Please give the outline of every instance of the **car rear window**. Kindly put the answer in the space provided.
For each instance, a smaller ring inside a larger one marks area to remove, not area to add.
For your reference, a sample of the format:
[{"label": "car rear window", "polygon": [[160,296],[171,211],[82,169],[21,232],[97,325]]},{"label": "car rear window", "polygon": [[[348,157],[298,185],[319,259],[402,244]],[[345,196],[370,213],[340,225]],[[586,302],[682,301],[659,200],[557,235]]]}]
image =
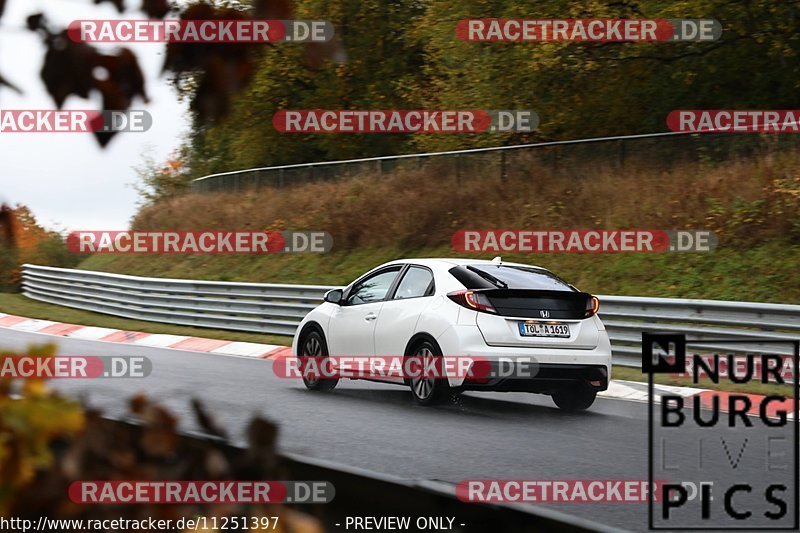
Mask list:
[{"label": "car rear window", "polygon": [[506,265],[489,265],[482,264],[478,265],[461,266],[454,267],[448,271],[468,289],[473,290],[491,288],[500,288],[500,286],[481,276],[481,272],[506,284],[508,289],[529,289],[572,291],[576,290],[566,282],[551,272],[537,268]]}]

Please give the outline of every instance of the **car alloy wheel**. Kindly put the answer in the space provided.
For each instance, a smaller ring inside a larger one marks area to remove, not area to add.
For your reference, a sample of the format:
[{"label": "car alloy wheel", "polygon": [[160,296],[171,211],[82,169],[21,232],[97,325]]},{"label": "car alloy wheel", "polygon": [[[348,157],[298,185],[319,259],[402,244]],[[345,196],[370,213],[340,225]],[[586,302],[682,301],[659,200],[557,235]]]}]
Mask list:
[{"label": "car alloy wheel", "polygon": [[[300,357],[313,357],[318,359],[318,363],[317,368],[322,367],[322,361],[329,356],[327,346],[321,334],[317,331],[312,331],[304,338],[300,353]],[[304,375],[303,380],[306,387],[311,390],[326,391],[332,390],[338,384],[338,378],[308,377]]]},{"label": "car alloy wheel", "polygon": [[[451,392],[447,378],[439,377],[420,376],[409,379],[409,382],[415,401],[422,405],[432,405],[443,402],[450,396]],[[421,368],[431,368],[435,359],[441,356],[440,350],[428,341],[424,341],[416,350],[413,356],[419,358]]]}]

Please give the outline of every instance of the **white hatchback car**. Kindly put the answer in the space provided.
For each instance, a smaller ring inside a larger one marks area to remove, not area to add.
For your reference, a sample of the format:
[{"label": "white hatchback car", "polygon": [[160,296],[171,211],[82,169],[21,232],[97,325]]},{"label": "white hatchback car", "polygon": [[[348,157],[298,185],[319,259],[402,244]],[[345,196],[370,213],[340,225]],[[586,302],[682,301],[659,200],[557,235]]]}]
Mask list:
[{"label": "white hatchback car", "polygon": [[[409,385],[417,402],[425,405],[434,404],[464,390],[532,392],[551,395],[557,407],[568,410],[586,409],[594,402],[597,392],[607,389],[611,373],[611,345],[603,324],[597,315],[599,304],[597,297],[580,291],[544,268],[516,263],[505,263],[496,257],[493,261],[462,259],[410,259],[393,261],[374,268],[343,289],[334,289],[325,294],[324,302],[303,318],[293,339],[292,352],[297,357],[360,356],[473,356],[492,364],[526,365],[536,372],[488,373],[483,378],[458,377],[432,378],[385,378],[396,383]],[[338,379],[303,377],[305,385],[312,390],[332,390]]]}]

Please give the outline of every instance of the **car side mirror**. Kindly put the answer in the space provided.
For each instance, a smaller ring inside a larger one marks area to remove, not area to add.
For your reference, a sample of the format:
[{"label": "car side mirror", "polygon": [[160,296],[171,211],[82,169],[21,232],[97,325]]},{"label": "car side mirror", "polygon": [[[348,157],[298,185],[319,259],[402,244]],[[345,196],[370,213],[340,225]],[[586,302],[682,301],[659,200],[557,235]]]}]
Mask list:
[{"label": "car side mirror", "polygon": [[334,289],[325,293],[324,297],[324,301],[330,303],[341,305],[343,293],[343,289]]}]

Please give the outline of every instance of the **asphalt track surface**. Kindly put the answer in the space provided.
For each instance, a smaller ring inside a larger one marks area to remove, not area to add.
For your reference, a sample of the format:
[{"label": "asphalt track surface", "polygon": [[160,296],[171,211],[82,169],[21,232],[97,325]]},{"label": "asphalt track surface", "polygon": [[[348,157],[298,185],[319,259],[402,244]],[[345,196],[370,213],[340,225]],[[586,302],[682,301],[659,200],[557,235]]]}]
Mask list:
[{"label": "asphalt track surface", "polygon": [[[55,387],[70,395],[79,396],[111,416],[127,413],[127,398],[142,391],[180,416],[182,429],[197,430],[189,404],[190,398],[199,397],[234,437],[240,436],[251,417],[258,414],[280,425],[279,445],[282,451],[333,461],[406,479],[428,479],[454,483],[467,479],[618,479],[647,480],[648,472],[647,403],[599,398],[589,411],[575,414],[562,412],[545,396],[517,393],[469,393],[447,406],[428,408],[415,405],[405,387],[364,381],[341,381],[333,393],[308,392],[300,382],[274,376],[271,362],[265,360],[65,338],[0,328],[0,346],[23,353],[33,343],[56,342],[62,355],[137,355],[151,358],[154,373],[143,379],[52,380]],[[627,530],[647,530],[647,503],[560,503],[546,505],[551,509]],[[774,475],[765,467],[766,443],[753,437],[735,470],[716,443],[717,453],[707,453],[706,468],[721,482],[747,481],[765,485]],[[684,462],[696,461],[697,449],[689,446],[676,450],[669,460]],[[736,436],[756,436],[753,431],[739,428]],[[738,454],[740,442],[730,444],[730,454]],[[688,428],[686,442],[695,442]]]}]

